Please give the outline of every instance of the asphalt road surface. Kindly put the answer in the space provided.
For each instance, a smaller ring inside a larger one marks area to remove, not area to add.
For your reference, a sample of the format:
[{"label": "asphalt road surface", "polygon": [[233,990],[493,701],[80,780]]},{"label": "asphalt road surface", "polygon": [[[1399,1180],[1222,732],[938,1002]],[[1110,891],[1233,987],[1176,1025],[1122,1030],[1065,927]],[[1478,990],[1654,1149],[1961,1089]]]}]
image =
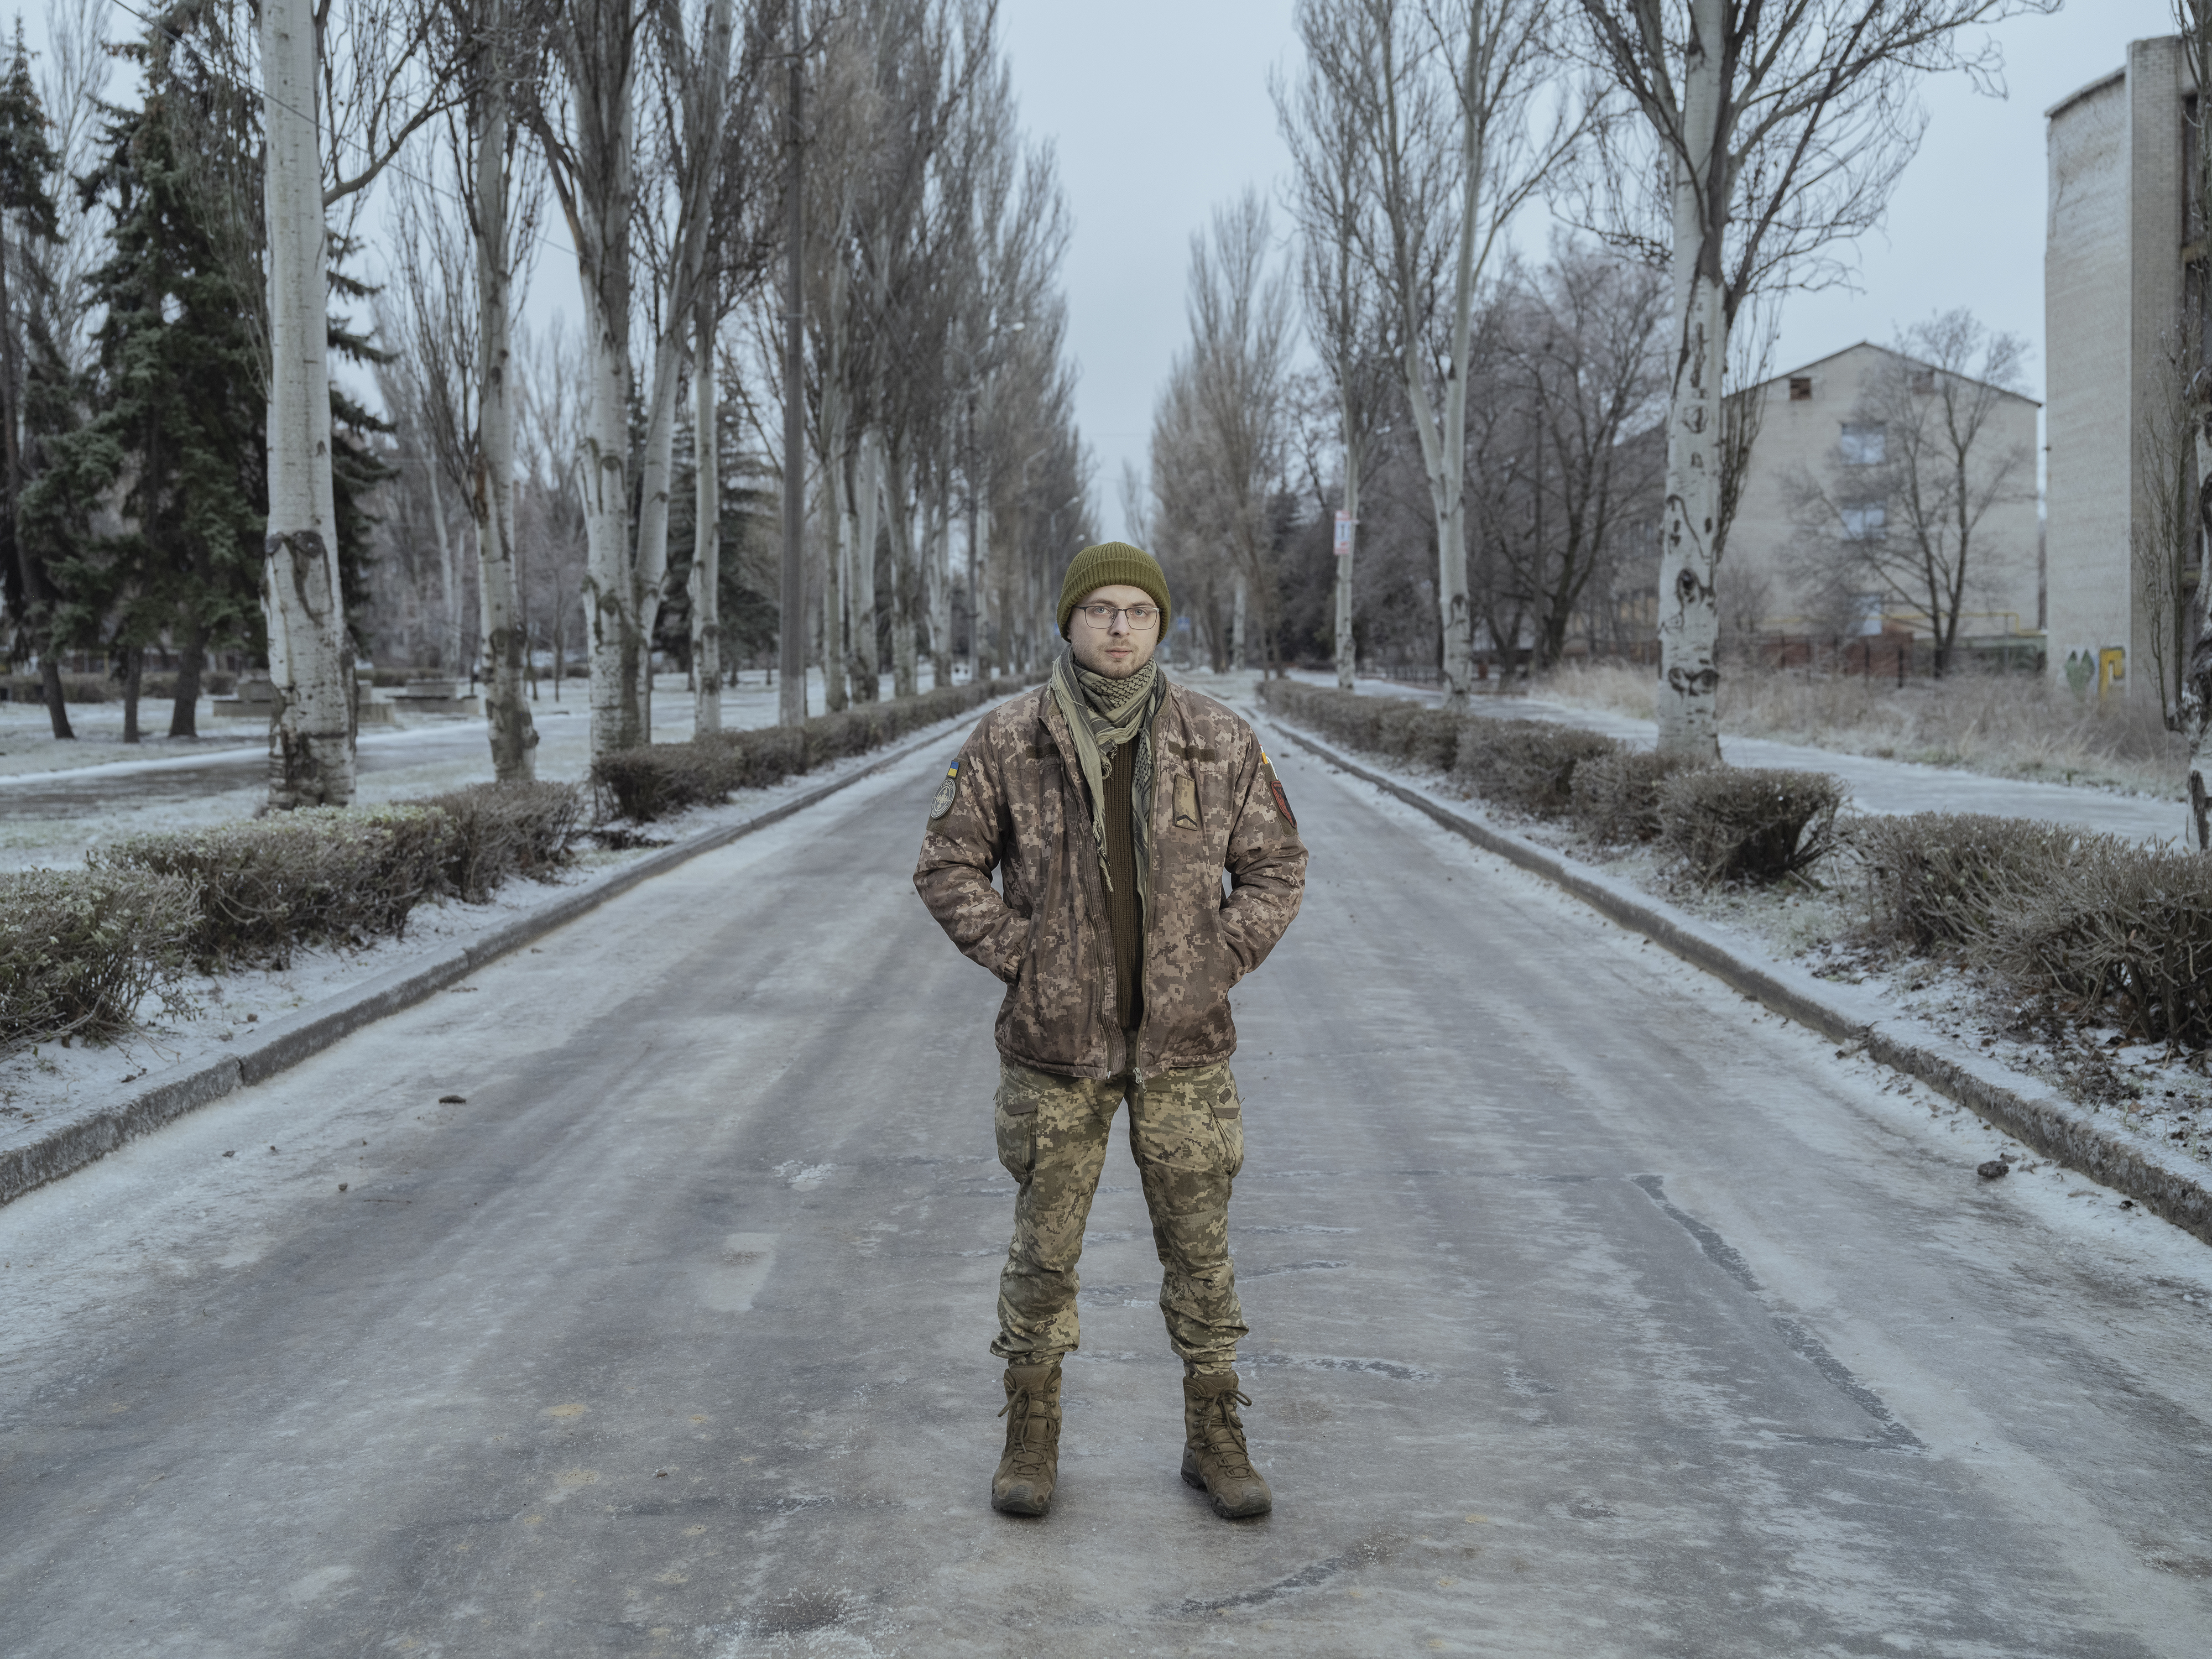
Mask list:
[{"label": "asphalt road surface", "polygon": [[1238,997],[1249,1154],[1231,1218],[1248,1320],[1248,1424],[1279,1506],[1267,1521],[1225,1525],[1178,1481],[1179,1378],[1153,1306],[1158,1273],[1122,1135],[1093,1214],[1057,1504],[1041,1522],[991,1513],[999,1370],[987,1351],[1012,1194],[991,1143],[994,981],[953,954],[911,892],[909,870],[943,754],[933,751],[639,890],[467,983],[0,1212],[0,1650],[33,1656],[1099,1655],[2175,1656],[2212,1650],[2212,1326],[2205,1247],[2047,1168],[1984,1185],[1970,1172],[1991,1136],[1773,1018],[1347,779],[1275,748],[1314,854],[1305,915]]}]

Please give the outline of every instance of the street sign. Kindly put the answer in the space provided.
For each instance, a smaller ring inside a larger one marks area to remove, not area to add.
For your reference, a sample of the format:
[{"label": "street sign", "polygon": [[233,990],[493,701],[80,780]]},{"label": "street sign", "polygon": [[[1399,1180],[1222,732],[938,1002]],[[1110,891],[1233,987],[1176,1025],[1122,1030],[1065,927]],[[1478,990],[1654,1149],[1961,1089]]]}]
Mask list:
[{"label": "street sign", "polygon": [[1348,557],[1352,554],[1353,547],[1354,520],[1349,512],[1340,510],[1335,514],[1334,553],[1336,557]]}]

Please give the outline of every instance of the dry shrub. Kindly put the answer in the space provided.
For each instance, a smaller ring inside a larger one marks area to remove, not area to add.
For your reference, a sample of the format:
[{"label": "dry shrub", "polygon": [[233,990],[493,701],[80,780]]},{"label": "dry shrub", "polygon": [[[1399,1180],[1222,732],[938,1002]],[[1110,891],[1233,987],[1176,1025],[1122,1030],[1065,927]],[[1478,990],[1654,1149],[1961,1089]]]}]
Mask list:
[{"label": "dry shrub", "polygon": [[1586,730],[1534,721],[1474,718],[1465,723],[1459,735],[1453,776],[1482,798],[1541,817],[1565,816],[1572,805],[1572,779],[1579,765],[1620,752],[1621,745],[1613,738]]},{"label": "dry shrub", "polygon": [[2022,884],[1994,897],[1975,956],[2021,994],[2047,998],[2069,1012],[2109,1012],[2130,1036],[2198,1048],[2212,1042],[2212,861],[2201,854],[2144,848],[2111,836],[2086,836],[2058,878]]},{"label": "dry shrub", "polygon": [[64,1035],[106,1036],[128,1025],[142,997],[179,969],[197,913],[191,884],[183,879],[134,870],[39,871],[0,876],[0,1053]]},{"label": "dry shrub", "polygon": [[453,819],[435,806],[407,805],[366,809],[310,809],[203,830],[131,837],[88,856],[95,871],[139,871],[184,879],[193,891],[198,914],[185,941],[189,953],[204,969],[264,963],[288,967],[295,947],[307,942],[356,942],[401,933],[414,906],[444,891],[460,843]]},{"label": "dry shrub", "polygon": [[1869,932],[1921,951],[1969,945],[1987,939],[1992,906],[2067,882],[2093,837],[2056,823],[1989,815],[1926,813],[1860,819],[1850,829],[1850,839],[1861,857]]},{"label": "dry shrub", "polygon": [[696,738],[682,744],[659,744],[609,753],[593,759],[590,773],[600,818],[622,817],[642,823],[666,817],[695,805],[720,803],[743,783],[747,770],[742,745]]},{"label": "dry shrub", "polygon": [[602,817],[620,817],[641,823],[662,818],[694,805],[719,804],[737,789],[764,787],[839,758],[861,754],[918,730],[1019,690],[1024,681],[999,678],[979,684],[956,684],[902,699],[863,705],[809,720],[799,729],[771,728],[706,734],[684,743],[647,745],[601,757],[593,762],[591,776]]},{"label": "dry shrub", "polygon": [[1659,789],[1663,781],[1679,772],[1708,763],[1683,755],[1632,750],[1620,750],[1593,757],[1577,765],[1571,776],[1570,817],[1578,832],[1601,844],[1641,843],[1653,841],[1660,835]]},{"label": "dry shrub", "polygon": [[520,876],[544,880],[569,860],[569,844],[579,826],[584,803],[577,787],[562,781],[482,783],[408,803],[443,811],[453,824],[453,845],[445,878],[451,891],[468,902],[483,902],[503,882]]},{"label": "dry shrub", "polygon": [[1808,867],[1834,849],[1835,817],[1845,798],[1843,785],[1834,777],[1817,772],[1711,766],[1677,771],[1659,784],[1659,814],[1662,840],[1683,861],[1691,877],[1703,883],[1772,881]]}]

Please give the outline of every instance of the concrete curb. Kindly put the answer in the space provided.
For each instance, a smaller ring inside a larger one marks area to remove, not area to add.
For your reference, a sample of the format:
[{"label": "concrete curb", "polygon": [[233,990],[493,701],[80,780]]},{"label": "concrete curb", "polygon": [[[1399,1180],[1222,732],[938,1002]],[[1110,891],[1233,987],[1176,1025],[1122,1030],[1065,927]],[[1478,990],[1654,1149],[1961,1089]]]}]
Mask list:
[{"label": "concrete curb", "polygon": [[1743,947],[1678,909],[1527,839],[1467,817],[1417,789],[1351,762],[1271,712],[1266,717],[1290,741],[1347,774],[1384,791],[1465,840],[1563,888],[1615,922],[1640,933],[1677,956],[1783,1015],[1837,1042],[1860,1044],[1869,1057],[1926,1083],[2027,1145],[2136,1200],[2139,1205],[2212,1243],[2212,1176],[2162,1164],[2038,1083],[1899,1014],[1859,988],[1836,986],[1783,963],[1759,960]]},{"label": "concrete curb", "polygon": [[[396,966],[318,1006],[273,1023],[232,1054],[168,1071],[118,1103],[88,1108],[55,1124],[35,1140],[0,1152],[0,1205],[72,1172],[137,1137],[246,1085],[270,1079],[375,1021],[422,1002],[445,988],[658,875],[793,816],[951,736],[948,721],[843,776],[739,823],[718,826],[660,849],[478,937],[428,958]],[[980,705],[971,714],[979,720],[989,705]]]}]

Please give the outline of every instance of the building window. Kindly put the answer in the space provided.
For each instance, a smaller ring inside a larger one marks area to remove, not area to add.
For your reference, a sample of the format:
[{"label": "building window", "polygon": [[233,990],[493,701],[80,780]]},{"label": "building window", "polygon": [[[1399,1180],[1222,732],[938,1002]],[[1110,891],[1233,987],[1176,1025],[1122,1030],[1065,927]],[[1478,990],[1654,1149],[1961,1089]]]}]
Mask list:
[{"label": "building window", "polygon": [[1911,373],[1909,381],[1911,392],[1918,395],[1932,395],[1936,389],[1936,372],[1932,368],[1917,367]]},{"label": "building window", "polygon": [[1813,396],[1813,382],[1810,375],[1790,376],[1789,385],[1789,397],[1790,401],[1810,401]]},{"label": "building window", "polygon": [[1878,541],[1884,538],[1886,532],[1886,504],[1880,502],[1869,502],[1844,507],[1839,511],[1844,539],[1851,541]]},{"label": "building window", "polygon": [[1840,459],[1845,465],[1875,465],[1886,461],[1886,427],[1881,423],[1863,423],[1845,422],[1841,427]]}]

